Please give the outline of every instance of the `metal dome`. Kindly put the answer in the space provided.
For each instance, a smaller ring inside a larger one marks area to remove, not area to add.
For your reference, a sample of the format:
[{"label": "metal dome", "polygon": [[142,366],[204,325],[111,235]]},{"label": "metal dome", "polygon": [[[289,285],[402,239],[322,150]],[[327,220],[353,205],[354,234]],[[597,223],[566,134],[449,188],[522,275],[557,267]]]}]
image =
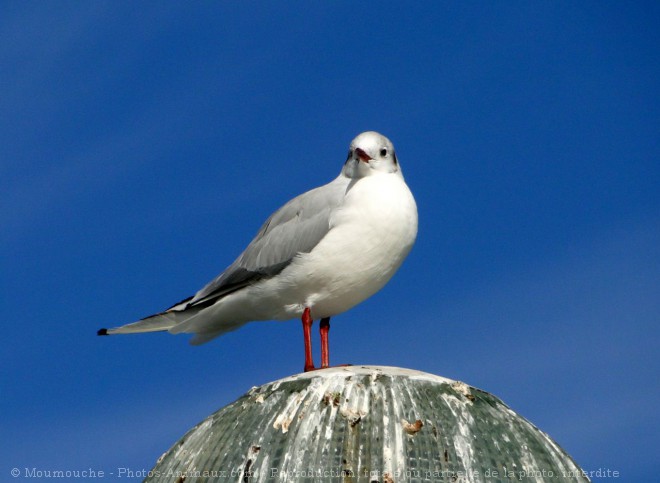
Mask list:
[{"label": "metal dome", "polygon": [[221,409],[192,429],[161,457],[145,481],[227,481],[250,482],[280,481],[403,482],[442,481],[455,482],[510,481],[589,481],[571,458],[547,435],[513,411],[493,395],[462,383],[418,371],[390,367],[354,366],[328,369],[296,375],[254,388],[236,401]]}]

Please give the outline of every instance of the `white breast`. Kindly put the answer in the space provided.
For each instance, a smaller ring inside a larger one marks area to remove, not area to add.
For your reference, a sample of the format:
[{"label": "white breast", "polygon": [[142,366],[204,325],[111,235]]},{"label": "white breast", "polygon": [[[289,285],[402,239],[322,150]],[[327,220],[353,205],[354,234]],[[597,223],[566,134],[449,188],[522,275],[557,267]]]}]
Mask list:
[{"label": "white breast", "polygon": [[343,205],[331,219],[331,230],[310,254],[303,254],[288,267],[283,274],[291,283],[291,295],[297,300],[287,300],[289,317],[297,316],[305,306],[311,307],[313,318],[319,318],[334,315],[345,311],[369,297],[382,288],[397,270],[411,249],[417,234],[417,211],[414,199],[402,177],[396,174],[380,174],[359,179],[349,190]]}]

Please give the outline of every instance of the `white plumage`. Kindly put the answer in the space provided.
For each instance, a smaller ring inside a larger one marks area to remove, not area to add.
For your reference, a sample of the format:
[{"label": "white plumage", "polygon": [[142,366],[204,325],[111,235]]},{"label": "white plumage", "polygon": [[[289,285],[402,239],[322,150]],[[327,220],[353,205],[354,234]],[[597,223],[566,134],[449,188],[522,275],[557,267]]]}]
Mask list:
[{"label": "white plumage", "polygon": [[375,132],[364,132],[352,140],[348,157],[340,175],[330,183],[296,197],[271,215],[245,250],[227,269],[193,296],[163,312],[121,327],[98,331],[103,335],[167,330],[171,333],[194,333],[193,343],[202,343],[251,321],[264,320],[284,320],[301,317],[306,308],[313,319],[328,318],[349,309],[379,291],[397,270],[411,249],[417,234],[417,211],[414,199],[404,180],[392,143],[385,137]]}]

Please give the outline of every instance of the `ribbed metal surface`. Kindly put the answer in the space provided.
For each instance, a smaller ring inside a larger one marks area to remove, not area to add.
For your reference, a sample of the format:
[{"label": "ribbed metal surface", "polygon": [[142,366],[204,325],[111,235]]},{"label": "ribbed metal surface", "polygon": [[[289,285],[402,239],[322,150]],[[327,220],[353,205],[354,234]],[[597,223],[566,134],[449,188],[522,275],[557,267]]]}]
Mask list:
[{"label": "ribbed metal surface", "polygon": [[459,382],[412,370],[374,366],[335,368],[298,375],[254,388],[235,402],[218,411],[191,430],[159,459],[146,481],[217,481],[262,482],[266,481],[399,482],[445,481],[452,482],[520,481],[531,482],[589,481],[569,456],[547,436],[492,395]]}]

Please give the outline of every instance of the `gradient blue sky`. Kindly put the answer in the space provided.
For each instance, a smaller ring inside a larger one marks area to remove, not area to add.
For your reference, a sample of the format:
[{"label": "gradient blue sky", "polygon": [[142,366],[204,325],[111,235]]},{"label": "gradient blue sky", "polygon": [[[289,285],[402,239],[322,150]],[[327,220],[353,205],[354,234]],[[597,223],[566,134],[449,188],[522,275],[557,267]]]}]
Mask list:
[{"label": "gradient blue sky", "polygon": [[96,329],[130,322],[190,295],[232,261],[271,212],[293,196],[336,177],[351,139],[362,130],[378,130],[391,138],[419,207],[420,232],[412,254],[389,285],[370,300],[334,319],[330,342],[334,362],[408,367],[458,379],[492,392],[557,440],[585,470],[618,470],[624,481],[658,481],[660,214],[659,4],[655,2],[184,2],[96,2],[5,2],[0,9],[0,230],[3,325],[0,378],[0,425],[3,436],[0,479],[7,480],[11,468],[145,470],[188,429],[252,387],[302,370],[302,336],[299,322],[253,324],[199,348],[187,345],[187,337],[158,334],[97,338]]}]

